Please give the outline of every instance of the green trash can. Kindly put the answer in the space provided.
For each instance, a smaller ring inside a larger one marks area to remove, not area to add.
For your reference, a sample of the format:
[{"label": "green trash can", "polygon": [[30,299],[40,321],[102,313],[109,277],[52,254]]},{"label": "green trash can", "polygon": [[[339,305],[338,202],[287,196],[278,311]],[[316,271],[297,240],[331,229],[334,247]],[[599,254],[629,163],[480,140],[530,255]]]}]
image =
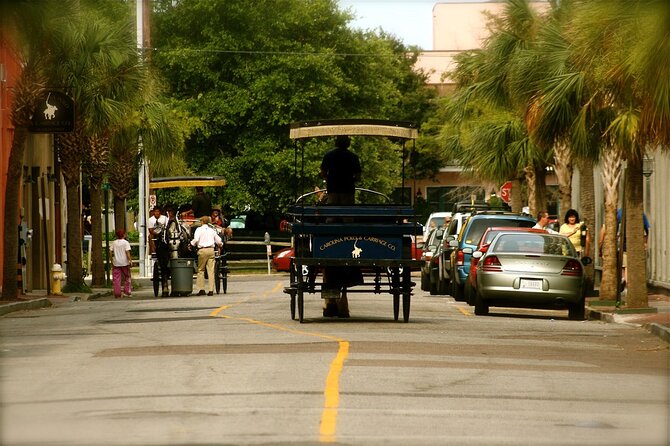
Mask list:
[{"label": "green trash can", "polygon": [[194,259],[190,258],[175,258],[170,260],[171,284],[171,292],[176,295],[187,295],[192,293],[193,287]]}]

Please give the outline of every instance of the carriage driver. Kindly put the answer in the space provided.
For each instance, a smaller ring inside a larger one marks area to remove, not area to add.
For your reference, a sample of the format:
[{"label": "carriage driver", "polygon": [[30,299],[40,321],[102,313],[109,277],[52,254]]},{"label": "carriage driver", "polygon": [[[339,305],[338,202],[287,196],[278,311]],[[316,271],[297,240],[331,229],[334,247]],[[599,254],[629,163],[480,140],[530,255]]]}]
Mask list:
[{"label": "carriage driver", "polygon": [[197,295],[205,295],[205,269],[207,270],[208,280],[208,290],[207,295],[212,297],[215,284],[215,246],[223,247],[223,243],[216,231],[210,224],[210,217],[206,215],[200,218],[200,225],[195,231],[191,245],[198,248],[198,268],[196,281],[196,285],[199,290]]}]

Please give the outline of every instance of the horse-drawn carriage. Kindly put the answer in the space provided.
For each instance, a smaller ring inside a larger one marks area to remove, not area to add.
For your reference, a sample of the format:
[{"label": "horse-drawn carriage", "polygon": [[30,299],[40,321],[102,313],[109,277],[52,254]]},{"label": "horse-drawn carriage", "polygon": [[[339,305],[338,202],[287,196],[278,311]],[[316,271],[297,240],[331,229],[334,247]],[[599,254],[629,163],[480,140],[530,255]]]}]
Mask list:
[{"label": "horse-drawn carriage", "polygon": [[[167,214],[167,224],[154,227],[155,245],[155,252],[151,255],[154,261],[152,279],[153,283],[154,295],[158,296],[162,287],[165,295],[168,281],[172,282],[170,296],[185,296],[192,293],[193,275],[197,265],[197,254],[190,244],[197,221],[191,216],[184,214],[178,209],[174,209],[172,215]],[[150,190],[166,188],[197,187],[221,187],[225,185],[225,180],[220,177],[163,177],[153,179],[149,185]],[[227,287],[229,269],[227,265],[227,252],[225,248],[225,241],[227,237],[223,227],[212,225],[224,242],[223,248],[217,251],[215,257],[215,287],[217,295],[222,290],[225,295]]]},{"label": "horse-drawn carriage", "polygon": [[[413,284],[410,271],[419,267],[421,262],[412,258],[412,238],[421,232],[421,226],[414,221],[414,211],[409,203],[404,203],[405,195],[401,194],[400,203],[394,203],[388,198],[381,204],[330,205],[310,204],[309,196],[325,192],[318,190],[301,195],[287,213],[293,221],[288,225],[292,233],[295,255],[292,259],[290,271],[290,285],[283,290],[290,296],[291,319],[295,319],[295,311],[297,306],[299,322],[304,322],[304,296],[324,291],[323,273],[333,268],[340,273],[356,277],[341,287],[339,297],[346,298],[349,293],[388,293],[393,296],[393,318],[398,321],[401,296],[404,322],[408,322]],[[355,119],[345,120],[295,123],[291,125],[290,138],[294,140],[296,153],[295,174],[304,192],[304,161],[298,167],[298,160],[304,160],[304,147],[299,141],[317,137],[352,136],[379,136],[393,138],[401,142],[402,149],[398,159],[402,163],[401,186],[404,191],[405,171],[405,160],[409,159],[405,145],[405,141],[414,141],[419,134],[413,124],[405,122]],[[374,191],[359,189],[358,193],[382,195]]]}]

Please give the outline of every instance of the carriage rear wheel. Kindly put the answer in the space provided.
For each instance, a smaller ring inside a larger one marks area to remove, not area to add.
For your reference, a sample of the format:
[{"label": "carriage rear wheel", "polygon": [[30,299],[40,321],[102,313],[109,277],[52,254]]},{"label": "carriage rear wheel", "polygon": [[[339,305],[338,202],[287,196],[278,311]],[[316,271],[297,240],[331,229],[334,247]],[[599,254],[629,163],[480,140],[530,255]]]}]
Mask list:
[{"label": "carriage rear wheel", "polygon": [[411,293],[412,287],[411,276],[411,272],[409,268],[404,268],[402,275],[403,305],[403,320],[406,324],[409,320],[411,301]]},{"label": "carriage rear wheel", "polygon": [[394,321],[398,321],[399,317],[400,297],[400,293],[398,292],[394,292],[393,295],[393,303]]},{"label": "carriage rear wheel", "polygon": [[154,263],[153,272],[153,278],[152,276],[154,295],[156,297],[158,297],[160,288],[161,280],[161,274],[160,267],[157,261]]}]

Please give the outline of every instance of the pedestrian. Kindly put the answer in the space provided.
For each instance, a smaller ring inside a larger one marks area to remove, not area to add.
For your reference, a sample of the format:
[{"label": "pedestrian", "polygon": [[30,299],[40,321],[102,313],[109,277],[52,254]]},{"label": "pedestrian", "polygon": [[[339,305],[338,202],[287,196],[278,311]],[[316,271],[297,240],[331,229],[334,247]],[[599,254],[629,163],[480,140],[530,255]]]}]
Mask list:
[{"label": "pedestrian", "polygon": [[[129,243],[125,238],[125,232],[122,228],[115,231],[117,239],[113,241],[110,248],[110,252],[112,256],[112,264],[113,290],[115,298],[128,297],[132,297],[131,270],[132,259],[131,254],[131,247]],[[123,286],[123,295],[122,293]]]},{"label": "pedestrian", "polygon": [[162,208],[157,205],[151,210],[151,216],[147,223],[147,228],[149,232],[149,240],[150,254],[154,254],[156,251],[156,240],[163,229],[167,227],[168,220],[167,216],[162,214]]},{"label": "pedestrian", "polygon": [[196,193],[192,201],[192,207],[195,218],[199,218],[205,216],[210,216],[212,212],[211,198],[204,191],[202,186],[196,186]]},{"label": "pedestrian", "polygon": [[[324,155],[320,168],[320,176],[325,179],[327,192],[326,203],[330,205],[355,205],[355,183],[361,179],[361,166],[358,156],[349,150],[351,141],[349,137],[345,135],[336,136],[335,147]],[[323,316],[328,317],[337,316],[343,318],[348,318],[350,314],[345,289],[350,286],[363,283],[363,277],[360,268],[350,267],[326,267],[323,271],[322,297],[324,301]],[[327,221],[327,223],[335,222],[334,218]]]},{"label": "pedestrian", "polygon": [[590,247],[590,235],[585,223],[580,221],[578,212],[574,209],[570,209],[565,213],[564,223],[560,226],[559,233],[568,237],[572,243],[580,257],[587,255]]},{"label": "pedestrian", "polygon": [[[209,216],[204,216],[200,218],[200,225],[195,231],[191,245],[198,248],[198,268],[196,282],[196,286],[199,290],[197,295],[205,295],[212,296],[214,291],[215,279],[214,269],[215,263],[215,247],[222,247],[223,243],[216,231],[210,224],[211,220]],[[207,271],[208,279],[208,287],[209,291],[205,293],[205,271]]]},{"label": "pedestrian", "polygon": [[547,211],[539,211],[537,217],[537,223],[531,228],[536,229],[542,229],[546,230],[549,234],[559,234],[558,232],[552,229],[547,227],[549,220],[549,215]]}]

